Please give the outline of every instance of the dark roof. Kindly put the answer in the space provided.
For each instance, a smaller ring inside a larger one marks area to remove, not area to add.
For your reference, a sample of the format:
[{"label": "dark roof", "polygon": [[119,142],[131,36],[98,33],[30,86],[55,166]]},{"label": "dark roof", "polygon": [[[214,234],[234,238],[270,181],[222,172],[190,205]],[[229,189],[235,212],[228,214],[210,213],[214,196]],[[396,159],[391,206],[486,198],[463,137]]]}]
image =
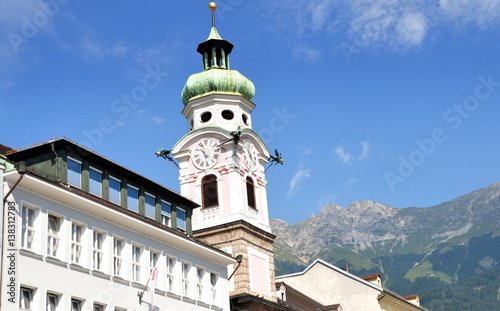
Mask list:
[{"label": "dark roof", "polygon": [[281,300],[281,297],[278,297],[278,303],[298,311],[316,311],[320,310],[325,311],[336,311],[340,306],[339,304],[333,305],[325,306],[306,295],[295,289],[287,284],[283,282],[277,282],[276,285],[277,292],[281,286],[285,286],[286,290],[286,300]]},{"label": "dark roof", "polygon": [[4,155],[9,151],[13,150],[13,149],[9,147],[2,144],[0,144],[0,154]]},{"label": "dark roof", "polygon": [[131,181],[142,185],[147,189],[161,193],[167,193],[179,203],[181,203],[191,208],[195,208],[199,206],[197,203],[183,196],[179,193],[144,176],[115,162],[96,152],[65,137],[58,137],[16,149],[11,149],[5,153],[7,158],[13,161],[24,161],[30,158],[38,155],[42,152],[52,151],[52,144],[54,144],[56,149],[59,148],[68,150],[78,156],[86,159],[91,163],[105,167],[111,171],[117,173],[123,177]]}]

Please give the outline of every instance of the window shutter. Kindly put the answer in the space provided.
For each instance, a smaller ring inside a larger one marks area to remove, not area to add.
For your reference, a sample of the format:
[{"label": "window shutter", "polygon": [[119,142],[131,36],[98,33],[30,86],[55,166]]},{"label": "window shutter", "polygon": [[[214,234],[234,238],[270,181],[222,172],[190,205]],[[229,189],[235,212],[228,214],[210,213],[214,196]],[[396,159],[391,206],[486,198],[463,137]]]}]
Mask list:
[{"label": "window shutter", "polygon": [[247,198],[248,206],[254,208],[256,208],[255,200],[255,196],[254,183],[252,179],[253,178],[247,177],[246,181],[247,193]]},{"label": "window shutter", "polygon": [[205,176],[202,180],[202,188],[203,204],[203,208],[214,206],[216,206],[220,203],[218,203],[217,182],[216,176],[212,175],[207,175],[209,176]]}]

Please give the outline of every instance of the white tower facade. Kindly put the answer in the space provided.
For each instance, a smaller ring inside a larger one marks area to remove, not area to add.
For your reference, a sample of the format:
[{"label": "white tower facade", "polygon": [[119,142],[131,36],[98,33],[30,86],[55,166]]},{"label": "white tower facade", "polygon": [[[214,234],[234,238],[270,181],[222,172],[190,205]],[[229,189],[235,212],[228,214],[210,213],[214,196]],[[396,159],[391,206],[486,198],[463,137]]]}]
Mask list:
[{"label": "white tower facade", "polygon": [[238,220],[243,220],[267,232],[271,232],[269,225],[265,172],[264,164],[269,160],[269,153],[264,143],[258,134],[251,129],[251,113],[256,104],[240,95],[236,94],[227,94],[215,92],[189,101],[183,110],[183,114],[193,126],[192,130],[177,143],[172,152],[179,163],[181,193],[199,203],[203,208],[194,210],[192,220],[194,229],[199,230]]},{"label": "white tower facade", "polygon": [[265,297],[270,300],[275,300],[273,242],[275,237],[270,230],[266,188],[265,165],[270,160],[270,154],[263,140],[252,128],[252,112],[256,105],[251,101],[256,91],[253,83],[237,71],[229,69],[229,58],[233,45],[220,37],[214,25],[207,40],[199,44],[197,51],[203,56],[203,71],[192,75],[188,78],[181,97],[185,106],[181,113],[187,118],[189,131],[173,148],[171,153],[179,163],[180,193],[198,203],[201,207],[194,210],[192,217],[193,232],[194,236],[235,256],[241,255],[242,262],[235,268],[231,295],[253,294]]}]

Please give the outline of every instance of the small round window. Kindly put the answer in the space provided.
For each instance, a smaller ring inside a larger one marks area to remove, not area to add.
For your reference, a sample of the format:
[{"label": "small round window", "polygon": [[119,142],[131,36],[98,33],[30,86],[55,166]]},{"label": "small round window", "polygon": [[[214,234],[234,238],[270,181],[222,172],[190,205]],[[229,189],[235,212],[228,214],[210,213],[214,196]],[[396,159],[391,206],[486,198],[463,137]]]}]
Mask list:
[{"label": "small round window", "polygon": [[232,111],[228,110],[224,110],[223,112],[222,110],[222,117],[227,120],[232,120],[234,117],[234,113]]},{"label": "small round window", "polygon": [[242,114],[242,119],[244,124],[247,125],[248,125],[248,118],[246,114]]},{"label": "small round window", "polygon": [[205,112],[201,114],[201,121],[204,123],[209,121],[212,117],[212,116],[211,112]]}]

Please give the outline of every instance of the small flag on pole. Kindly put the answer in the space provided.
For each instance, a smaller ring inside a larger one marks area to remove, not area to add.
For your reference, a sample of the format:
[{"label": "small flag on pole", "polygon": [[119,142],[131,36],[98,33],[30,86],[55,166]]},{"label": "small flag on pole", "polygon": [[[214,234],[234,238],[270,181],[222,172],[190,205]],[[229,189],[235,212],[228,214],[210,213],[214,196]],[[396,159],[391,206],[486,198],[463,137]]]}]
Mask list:
[{"label": "small flag on pole", "polygon": [[159,268],[158,265],[160,261],[161,256],[163,252],[158,256],[154,269],[153,267],[153,269],[151,273],[150,280],[151,303],[151,311],[155,311],[155,306],[154,299],[156,286],[156,282]]}]

